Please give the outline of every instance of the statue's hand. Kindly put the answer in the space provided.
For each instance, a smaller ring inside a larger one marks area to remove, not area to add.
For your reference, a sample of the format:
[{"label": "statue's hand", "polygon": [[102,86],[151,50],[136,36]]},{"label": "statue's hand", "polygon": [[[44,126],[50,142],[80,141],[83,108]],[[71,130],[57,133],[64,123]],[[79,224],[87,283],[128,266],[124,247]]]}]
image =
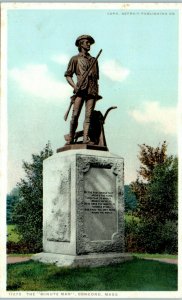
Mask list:
[{"label": "statue's hand", "polygon": [[73,92],[75,95],[78,91],[78,88],[79,87],[75,86]]}]

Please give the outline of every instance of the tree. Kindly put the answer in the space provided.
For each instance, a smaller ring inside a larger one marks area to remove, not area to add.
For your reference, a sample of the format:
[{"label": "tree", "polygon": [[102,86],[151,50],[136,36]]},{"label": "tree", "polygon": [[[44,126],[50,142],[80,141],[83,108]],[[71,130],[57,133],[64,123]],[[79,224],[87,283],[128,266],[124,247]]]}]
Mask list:
[{"label": "tree", "polygon": [[12,212],[19,199],[19,193],[18,188],[14,188],[11,192],[11,193],[7,195],[7,224],[12,224]]},{"label": "tree", "polygon": [[161,164],[164,163],[167,157],[167,146],[166,141],[164,141],[160,148],[159,146],[156,148],[149,146],[145,144],[139,145],[140,149],[140,152],[138,157],[141,163],[140,169],[139,169],[138,173],[144,180],[149,181],[150,181],[153,171],[156,166]]},{"label": "tree", "polygon": [[22,241],[26,243],[31,251],[37,251],[41,250],[42,246],[42,222],[43,200],[43,176],[42,172],[43,166],[43,161],[54,153],[51,148],[49,141],[43,150],[38,154],[32,154],[32,162],[30,163],[23,161],[23,168],[26,174],[25,179],[21,179],[17,186],[19,190],[19,195],[20,199],[14,209],[12,218],[18,232],[22,238]]},{"label": "tree", "polygon": [[[131,184],[131,188],[137,199],[137,209],[135,215],[140,218],[140,223],[138,233],[138,243],[144,247],[145,251],[152,252],[162,252],[164,251],[173,252],[177,251],[177,201],[178,163],[177,157],[167,156],[167,145],[164,141],[162,145],[155,148],[144,144],[139,146],[140,148],[140,152],[138,157],[141,163],[141,165],[138,174],[137,180]],[[170,232],[169,228],[174,228]]]},{"label": "tree", "polygon": [[171,157],[166,158],[165,162],[156,166],[153,171],[152,177],[147,189],[147,206],[142,210],[148,210],[148,212],[151,207],[154,214],[149,216],[152,221],[156,222],[160,221],[161,223],[165,224],[166,220],[176,221],[177,217],[177,205],[178,193],[177,189],[178,173],[178,161],[176,157],[169,156]]},{"label": "tree", "polygon": [[137,205],[136,197],[132,191],[130,186],[129,185],[125,185],[124,187],[125,201],[125,212],[131,212],[135,210]]}]

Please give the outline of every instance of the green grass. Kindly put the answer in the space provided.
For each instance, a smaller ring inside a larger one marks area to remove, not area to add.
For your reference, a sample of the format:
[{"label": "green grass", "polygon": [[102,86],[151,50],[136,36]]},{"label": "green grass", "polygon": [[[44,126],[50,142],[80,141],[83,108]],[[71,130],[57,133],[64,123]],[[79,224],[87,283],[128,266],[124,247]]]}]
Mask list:
[{"label": "green grass", "polygon": [[178,257],[178,255],[162,254],[156,254],[140,253],[132,253],[132,255],[136,256],[134,257],[143,258],[160,258],[173,259],[177,259]]},{"label": "green grass", "polygon": [[163,263],[155,261],[151,261],[134,258],[134,260],[117,265],[111,266],[92,268],[76,268],[74,269],[57,267],[54,265],[48,264],[48,265],[32,261],[16,264],[8,265],[7,272],[8,277],[7,280],[7,290],[17,290],[24,291],[28,290],[37,291],[173,291],[177,290],[177,266],[175,265]]},{"label": "green grass", "polygon": [[7,226],[8,230],[7,229],[8,233],[7,231],[8,235],[8,239],[7,237],[8,241],[16,242],[16,243],[20,241],[20,237],[15,231],[15,225],[9,225]]}]

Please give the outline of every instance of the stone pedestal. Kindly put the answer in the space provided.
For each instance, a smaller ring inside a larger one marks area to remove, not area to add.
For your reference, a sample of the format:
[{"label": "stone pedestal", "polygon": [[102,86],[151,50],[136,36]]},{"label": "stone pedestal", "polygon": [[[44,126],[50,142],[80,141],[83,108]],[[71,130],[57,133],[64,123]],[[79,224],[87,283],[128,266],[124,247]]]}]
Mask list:
[{"label": "stone pedestal", "polygon": [[52,156],[44,161],[43,172],[43,253],[36,254],[32,259],[50,263],[55,263],[60,266],[91,266],[112,264],[131,259],[130,255],[124,254],[124,166],[123,159],[108,152],[84,149],[61,152]]}]

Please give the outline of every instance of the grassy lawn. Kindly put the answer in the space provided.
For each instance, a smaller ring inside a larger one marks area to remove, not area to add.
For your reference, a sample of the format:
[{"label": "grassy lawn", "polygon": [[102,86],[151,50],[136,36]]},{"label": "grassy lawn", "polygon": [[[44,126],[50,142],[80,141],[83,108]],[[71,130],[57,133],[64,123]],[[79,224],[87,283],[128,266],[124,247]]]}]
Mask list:
[{"label": "grassy lawn", "polygon": [[18,234],[14,231],[15,227],[15,225],[8,225],[7,227],[8,231],[7,229],[8,237],[8,241],[17,242],[15,243],[19,242],[20,238]]},{"label": "grassy lawn", "polygon": [[57,267],[54,265],[48,264],[48,265],[32,261],[16,264],[8,265],[7,270],[7,290],[34,291],[173,291],[177,290],[177,266],[175,265],[168,264],[155,261],[151,261],[134,258],[134,260],[117,265],[111,266],[92,268],[79,268],[73,269]]}]

